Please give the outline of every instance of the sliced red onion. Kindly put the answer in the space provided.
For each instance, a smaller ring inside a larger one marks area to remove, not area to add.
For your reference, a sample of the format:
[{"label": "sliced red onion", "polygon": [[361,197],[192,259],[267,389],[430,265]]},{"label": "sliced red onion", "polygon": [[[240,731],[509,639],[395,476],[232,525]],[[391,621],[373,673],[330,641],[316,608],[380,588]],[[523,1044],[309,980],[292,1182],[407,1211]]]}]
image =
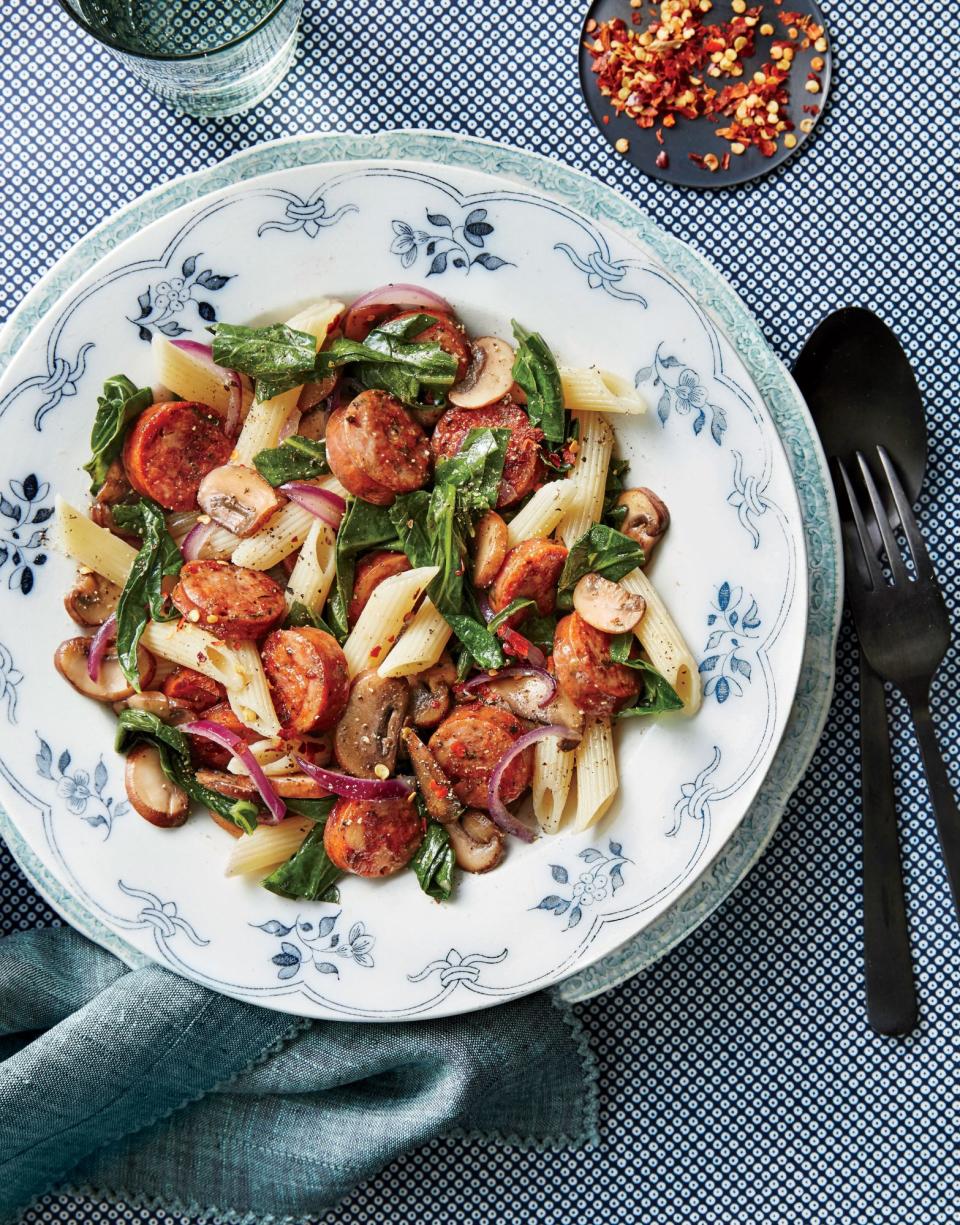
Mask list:
[{"label": "sliced red onion", "polygon": [[362,779],[318,766],[297,754],[295,758],[301,771],[331,793],[343,798],[355,800],[378,800],[394,798],[409,798],[416,790],[414,780],[403,776],[387,779]]},{"label": "sliced red onion", "polygon": [[268,809],[272,819],[264,822],[266,824],[278,824],[285,818],[287,811],[284,802],[278,795],[245,741],[237,734],[220,724],[210,720],[198,720],[179,726],[182,732],[211,740],[232,752],[245,767]]},{"label": "sliced red onion", "polygon": [[281,492],[333,528],[337,530],[346,508],[346,502],[341,496],[331,491],[307,483],[289,482],[279,486]]},{"label": "sliced red onion", "polygon": [[91,641],[87,659],[87,671],[91,680],[98,681],[104,657],[111,644],[116,639],[117,625],[116,613],[112,613],[99,628]]},{"label": "sliced red onion", "polygon": [[298,406],[289,412],[278,433],[277,439],[278,445],[297,432],[301,418],[301,411]]},{"label": "sliced red onion", "polygon": [[506,625],[500,625],[495,631],[497,635],[503,642],[507,652],[539,669],[545,669],[546,663],[546,657],[541,649],[516,630]]},{"label": "sliced red onion", "polygon": [[533,831],[511,814],[500,798],[500,788],[505,771],[512,761],[527,748],[542,739],[552,736],[567,740],[579,741],[580,734],[560,724],[549,724],[529,731],[520,736],[505,752],[498,761],[490,777],[488,788],[488,811],[491,818],[504,832],[511,834],[526,842],[533,842],[535,837]]},{"label": "sliced red onion", "polygon": [[197,523],[186,535],[180,545],[180,551],[185,561],[198,560],[205,543],[217,526],[213,521],[203,523]]},{"label": "sliced red onion", "polygon": [[224,431],[230,436],[238,432],[245,393],[252,397],[252,383],[247,376],[214,363],[211,346],[193,340],[171,340],[171,344],[183,352],[188,354],[199,364],[204,366],[219,380],[223,383],[228,395],[227,416],[224,425]]},{"label": "sliced red onion", "polygon": [[527,664],[505,667],[492,676],[487,673],[483,673],[462,684],[458,689],[468,692],[499,681],[511,678],[525,676],[535,676],[544,681],[548,687],[546,697],[538,704],[542,707],[549,705],[556,693],[557,687],[557,682],[555,677],[543,667]]},{"label": "sliced red onion", "polygon": [[447,301],[431,291],[415,285],[401,283],[382,286],[363,295],[354,302],[345,314],[343,321],[343,332],[346,338],[353,340],[363,340],[373,325],[395,309],[399,312],[419,309],[449,315],[454,314],[453,309]]}]

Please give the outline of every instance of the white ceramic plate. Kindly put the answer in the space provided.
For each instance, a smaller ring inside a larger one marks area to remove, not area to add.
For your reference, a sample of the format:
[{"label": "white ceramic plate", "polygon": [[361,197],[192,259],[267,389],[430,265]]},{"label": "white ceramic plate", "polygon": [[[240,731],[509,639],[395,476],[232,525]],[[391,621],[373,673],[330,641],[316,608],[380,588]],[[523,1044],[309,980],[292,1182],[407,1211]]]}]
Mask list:
[{"label": "white ceramic plate", "polygon": [[[567,979],[658,927],[724,859],[771,766],[790,714],[806,640],[808,601],[804,527],[790,466],[755,375],[765,376],[766,399],[796,398],[738,301],[692,254],[664,239],[611,193],[549,163],[484,144],[424,135],[391,134],[382,138],[327,137],[324,161],[288,155],[289,142],[259,150],[262,160],[182,182],[182,206],[171,211],[170,186],[161,207],[122,214],[92,236],[103,258],[72,282],[62,265],[6,330],[4,341],[23,338],[0,383],[0,522],[2,590],[0,786],[19,856],[71,920],[130,959],[143,954],[215,989],[274,1008],[320,1017],[389,1020],[470,1011]],[[53,649],[72,630],[60,604],[73,568],[50,550],[43,533],[55,490],[82,502],[87,442],[96,394],[104,378],[120,370],[149,383],[151,334],[200,335],[207,321],[279,318],[320,293],[351,297],[385,280],[421,280],[450,298],[472,331],[508,334],[511,315],[543,332],[565,363],[594,362],[639,380],[653,407],[646,420],[614,423],[634,481],[654,486],[671,507],[672,525],[651,572],[701,661],[706,698],[697,718],[628,723],[619,733],[620,798],[603,824],[583,835],[512,846],[507,862],[490,877],[461,877],[454,901],[438,907],[421,894],[411,873],[383,882],[345,881],[339,905],[297,904],[221,874],[230,839],[201,815],[176,832],[146,825],[124,802],[121,760],[112,752],[113,716],[70,691],[53,670]],[[833,585],[817,639],[832,637],[836,622]],[[735,346],[713,316],[726,305]],[[748,838],[756,853],[772,826]],[[704,915],[723,896],[712,887]],[[821,536],[836,544],[831,522]]]}]

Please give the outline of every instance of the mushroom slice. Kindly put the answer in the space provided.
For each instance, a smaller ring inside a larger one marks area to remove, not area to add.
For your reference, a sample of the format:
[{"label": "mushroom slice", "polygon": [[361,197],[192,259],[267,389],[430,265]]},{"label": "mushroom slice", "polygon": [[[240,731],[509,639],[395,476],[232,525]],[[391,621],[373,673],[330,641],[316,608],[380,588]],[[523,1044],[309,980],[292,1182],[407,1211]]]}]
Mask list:
[{"label": "mushroom slice", "polygon": [[147,690],[133,692],[128,696],[114,703],[114,711],[118,714],[125,709],[141,710],[154,715],[162,721],[173,725],[197,717],[192,708],[182,701],[169,698],[162,690]]},{"label": "mushroom slice", "polygon": [[273,487],[253,469],[239,464],[226,464],[212,470],[202,479],[196,499],[202,510],[219,524],[241,537],[247,537],[257,532],[281,506],[282,500]]},{"label": "mushroom slice", "polygon": [[405,727],[402,733],[403,741],[411,762],[420,792],[429,816],[442,824],[448,824],[456,821],[463,810],[463,805],[456,796],[451,782],[431,752],[410,727]]},{"label": "mushroom slice", "polygon": [[183,789],[169,780],[163,770],[159,752],[153,745],[142,743],[135,746],[127,756],[125,772],[125,785],[128,798],[133,808],[146,820],[157,827],[168,828],[180,826],[186,821],[189,811],[189,797]]},{"label": "mushroom slice", "polygon": [[629,592],[622,586],[595,573],[582,576],[573,590],[573,606],[577,613],[594,628],[609,634],[621,634],[633,629],[643,617],[646,607],[645,600],[640,596]]},{"label": "mushroom slice", "polygon": [[108,467],[102,484],[96,495],[95,504],[102,506],[110,506],[125,500],[133,494],[133,490],[127,478],[125,469],[120,459],[115,457]]},{"label": "mushroom slice", "polygon": [[[202,785],[230,798],[245,799],[258,799],[260,794],[256,784],[248,775],[234,775],[227,772],[202,767],[196,771],[196,779]],[[328,799],[331,793],[314,780],[305,775],[294,775],[272,776],[270,780],[271,786],[281,798],[300,799]]]},{"label": "mushroom slice", "polygon": [[456,678],[456,669],[449,654],[444,653],[438,662],[430,668],[407,678],[410,688],[409,720],[417,729],[433,729],[446,717],[451,705],[451,688]]},{"label": "mushroom slice", "polygon": [[74,586],[64,599],[65,608],[71,619],[80,625],[90,627],[101,626],[116,609],[121,591],[120,587],[107,579],[91,571],[79,571]]},{"label": "mushroom slice", "polygon": [[409,686],[404,678],[384,678],[372,670],[360,674],[354,681],[346,708],[336,728],[334,739],[334,754],[339,765],[351,775],[363,778],[387,777],[394,772],[400,740],[400,736],[410,697]]},{"label": "mushroom slice", "polygon": [[493,582],[503,563],[508,549],[508,526],[501,516],[494,511],[488,511],[478,520],[475,531],[473,567],[472,574],[474,585],[482,589],[489,587]]},{"label": "mushroom slice", "polygon": [[459,821],[446,827],[458,866],[464,870],[475,873],[483,873],[496,867],[502,857],[504,837],[501,831],[486,814],[475,810],[468,810]]},{"label": "mushroom slice", "polygon": [[[121,669],[115,649],[109,650],[104,656],[97,680],[90,678],[87,668],[87,661],[92,638],[76,637],[65,641],[56,649],[54,660],[57,670],[78,692],[102,702],[114,703],[129,697],[134,691]],[[144,647],[138,646],[138,668],[142,687],[149,687],[156,669],[154,658]]]},{"label": "mushroom slice", "polygon": [[500,400],[509,393],[513,385],[514,350],[508,343],[497,337],[485,336],[473,341],[470,362],[464,377],[449,390],[448,399],[450,403],[460,408],[472,409],[486,406]]},{"label": "mushroom slice", "polygon": [[617,500],[617,505],[627,507],[627,513],[619,530],[639,544],[644,550],[647,562],[659,540],[670,524],[669,511],[661,499],[648,488],[639,487],[623,491]]},{"label": "mushroom slice", "polygon": [[[582,713],[565,693],[558,688],[551,702],[545,706],[541,705],[545,696],[544,679],[534,675],[498,680],[494,679],[480,689],[480,700],[507,709],[519,718],[535,723],[546,724],[560,724],[579,734],[583,721]],[[563,749],[572,748],[576,744],[575,740],[560,742]]]}]

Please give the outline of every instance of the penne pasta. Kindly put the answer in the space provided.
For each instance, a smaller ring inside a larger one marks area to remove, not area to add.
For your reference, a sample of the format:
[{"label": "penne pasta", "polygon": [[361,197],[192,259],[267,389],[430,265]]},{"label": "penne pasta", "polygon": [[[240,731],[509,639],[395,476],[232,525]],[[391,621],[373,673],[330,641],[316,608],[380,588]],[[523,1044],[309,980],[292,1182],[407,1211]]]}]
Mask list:
[{"label": "penne pasta", "polygon": [[637,414],[645,413],[648,407],[645,399],[630,381],[608,371],[593,367],[578,368],[560,367],[559,371],[562,385],[564,405],[569,409],[579,411]]},{"label": "penne pasta", "polygon": [[137,550],[114,534],[96,524],[57,495],[55,502],[59,538],[63,551],[78,563],[121,587],[125,584],[131,568],[137,555]]},{"label": "penne pasta", "polygon": [[253,642],[243,642],[233,647],[237,668],[239,684],[227,685],[227,696],[232,709],[242,723],[255,729],[266,737],[275,737],[279,734],[281,725],[276,713],[258,649]]},{"label": "penne pasta", "polygon": [[513,548],[524,540],[548,537],[571,508],[576,498],[578,488],[574,480],[559,480],[547,484],[538,489],[508,525],[508,547]]},{"label": "penne pasta", "polygon": [[570,510],[560,522],[559,535],[568,549],[590,526],[599,521],[602,512],[608,468],[613,446],[613,431],[603,416],[596,413],[575,413],[574,417],[579,423],[579,447],[576,467],[568,478],[576,487]]},{"label": "penne pasta", "polygon": [[435,566],[417,568],[387,578],[376,587],[343,645],[351,678],[360,672],[382,663],[403,631],[404,625],[427,586],[440,569]]},{"label": "penne pasta", "polygon": [[211,362],[201,361],[180,349],[161,333],[156,332],[151,344],[154,369],[154,382],[169,390],[173,398],[199,402],[226,416],[230,409],[232,376],[223,371],[218,374],[218,368]]},{"label": "penne pasta", "polygon": [[[248,413],[232,456],[233,462],[250,465],[255,455],[264,449],[277,447],[281,429],[289,414],[296,406],[302,388],[298,386],[267,400],[255,400]],[[344,304],[328,299],[323,299],[288,319],[286,326],[315,335],[318,349],[344,309]]]},{"label": "penne pasta", "polygon": [[193,669],[223,684],[228,690],[241,685],[240,668],[234,648],[203,629],[185,620],[165,622],[147,622],[141,642],[152,654],[179,665]]},{"label": "penne pasta", "polygon": [[545,834],[555,834],[561,824],[573,776],[575,750],[561,750],[559,739],[551,737],[537,742],[534,748],[534,765],[532,786],[533,806],[539,825]]},{"label": "penne pasta", "polygon": [[295,603],[300,603],[312,612],[319,614],[322,610],[334,578],[336,565],[335,536],[333,529],[318,519],[314,519],[289,578],[285,594],[288,610]]},{"label": "penne pasta", "polygon": [[[255,535],[239,541],[231,556],[234,564],[254,569],[265,570],[277,564],[303,545],[317,517],[296,502],[290,501],[283,506],[269,521],[263,529]],[[335,477],[323,477],[310,483],[345,497],[346,492]]]},{"label": "penne pasta", "polygon": [[[249,750],[267,776],[281,776],[300,772],[295,759],[287,753],[282,742],[271,737],[249,745]],[[226,768],[229,773],[247,776],[249,771],[243,761],[232,756]]]},{"label": "penne pasta", "polygon": [[382,677],[397,677],[410,675],[423,671],[437,663],[452,633],[452,629],[427,596],[388,656],[378,669],[378,675]]},{"label": "penne pasta", "polygon": [[692,715],[699,709],[701,702],[701,681],[697,663],[654,585],[642,570],[636,568],[620,580],[621,585],[631,593],[641,595],[647,604],[644,614],[634,631],[654,667],[666,677],[684,703],[684,713]]},{"label": "penne pasta", "polygon": [[291,817],[276,825],[259,825],[253,834],[235,839],[225,870],[225,876],[249,875],[255,872],[266,873],[288,860],[299,848],[314,825],[309,819]]},{"label": "penne pasta", "polygon": [[578,833],[590,827],[605,814],[618,790],[618,777],[611,725],[608,719],[586,718],[583,736],[575,751],[577,778],[577,800],[576,811],[571,832]]}]

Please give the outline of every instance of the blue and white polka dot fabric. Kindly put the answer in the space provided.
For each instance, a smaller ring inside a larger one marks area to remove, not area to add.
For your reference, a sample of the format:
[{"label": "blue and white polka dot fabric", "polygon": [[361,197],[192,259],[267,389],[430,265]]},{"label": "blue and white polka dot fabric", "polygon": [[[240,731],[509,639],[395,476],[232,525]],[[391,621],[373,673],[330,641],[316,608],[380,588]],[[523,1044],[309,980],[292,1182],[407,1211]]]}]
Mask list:
[{"label": "blue and white polka dot fabric", "polygon": [[[958,127],[945,84],[953,78],[950,0],[934,0],[922,9],[835,0],[828,12],[836,62],[830,106],[810,147],[765,182],[724,192],[685,192],[641,178],[594,131],[577,88],[576,47],[583,5],[480,0],[469,6],[306,0],[301,48],[291,76],[275,96],[242,118],[203,122],[174,115],[147,95],[52,5],[6,4],[0,54],[0,212],[5,240],[0,312],[4,318],[35,279],[90,227],[148,188],[261,140],[320,128],[441,127],[502,140],[558,158],[619,188],[719,265],[751,306],[774,347],[789,363],[818,319],[837,306],[857,301],[879,312],[900,335],[925,391],[931,462],[919,513],[956,622],[957,461],[954,419],[960,368],[950,254],[958,249],[954,164]],[[841,635],[837,692],[823,741],[766,855],[732,897],[692,938],[633,982],[578,1008],[592,1037],[602,1076],[602,1149],[574,1156],[438,1141],[396,1162],[332,1214],[343,1225],[487,1225],[492,1222],[801,1225],[951,1225],[956,1221],[960,990],[960,929],[950,903],[916,751],[903,705],[892,702],[906,877],[921,1013],[918,1031],[905,1040],[877,1039],[865,1025],[860,958],[857,740],[853,637],[848,625]],[[180,1225],[198,1219],[205,1205],[174,1211],[108,1203],[100,1193],[47,1197],[23,1219],[46,1225]],[[0,932],[55,921],[0,849]],[[957,652],[952,650],[935,689],[934,706],[951,776],[960,783]]]}]

